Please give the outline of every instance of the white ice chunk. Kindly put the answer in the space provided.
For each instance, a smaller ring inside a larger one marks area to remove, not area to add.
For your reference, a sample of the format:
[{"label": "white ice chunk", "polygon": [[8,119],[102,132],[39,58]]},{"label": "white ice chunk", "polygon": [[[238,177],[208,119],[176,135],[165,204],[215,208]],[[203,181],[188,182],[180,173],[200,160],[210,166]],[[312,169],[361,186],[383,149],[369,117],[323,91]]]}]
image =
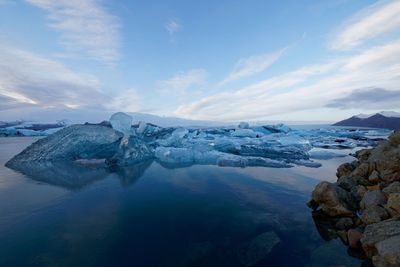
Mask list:
[{"label": "white ice chunk", "polygon": [[132,117],[127,114],[122,112],[120,112],[113,114],[110,118],[110,123],[113,129],[122,133],[125,135],[130,135],[131,133]]},{"label": "white ice chunk", "polygon": [[314,150],[309,152],[310,156],[310,158],[317,159],[326,160],[331,159],[337,157],[343,157],[347,156],[345,154],[341,154],[326,150]]},{"label": "white ice chunk", "polygon": [[240,122],[238,126],[237,125],[237,129],[249,129],[249,124],[246,122]]},{"label": "white ice chunk", "polygon": [[149,126],[148,124],[144,122],[140,122],[139,125],[138,129],[136,130],[138,134],[144,134],[149,130]]},{"label": "white ice chunk", "polygon": [[251,137],[253,138],[261,135],[261,133],[257,133],[250,129],[238,129],[231,133],[231,136],[236,137]]},{"label": "white ice chunk", "polygon": [[265,128],[261,126],[257,127],[256,126],[253,130],[254,132],[258,132],[264,134],[271,134],[271,131],[270,131]]},{"label": "white ice chunk", "polygon": [[192,149],[186,148],[161,147],[157,147],[155,151],[155,157],[161,161],[161,162],[177,164],[183,164],[194,163],[194,153]]}]

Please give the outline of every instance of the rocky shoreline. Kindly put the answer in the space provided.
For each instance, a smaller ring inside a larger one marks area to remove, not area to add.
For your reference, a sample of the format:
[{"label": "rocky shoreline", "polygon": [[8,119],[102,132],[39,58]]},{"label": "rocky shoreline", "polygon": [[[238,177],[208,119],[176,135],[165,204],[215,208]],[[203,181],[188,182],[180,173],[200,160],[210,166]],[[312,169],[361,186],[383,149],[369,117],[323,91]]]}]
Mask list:
[{"label": "rocky shoreline", "polygon": [[312,199],[306,204],[314,210],[313,217],[324,217],[322,225],[320,219],[315,219],[318,229],[325,239],[338,236],[350,249],[362,251],[369,260],[365,261],[366,266],[371,263],[375,266],[389,267],[400,266],[400,130],[396,130],[387,141],[381,141],[375,148],[356,151],[356,160],[350,163],[345,163],[338,167],[337,174],[338,179],[336,183],[320,182],[312,193]]}]

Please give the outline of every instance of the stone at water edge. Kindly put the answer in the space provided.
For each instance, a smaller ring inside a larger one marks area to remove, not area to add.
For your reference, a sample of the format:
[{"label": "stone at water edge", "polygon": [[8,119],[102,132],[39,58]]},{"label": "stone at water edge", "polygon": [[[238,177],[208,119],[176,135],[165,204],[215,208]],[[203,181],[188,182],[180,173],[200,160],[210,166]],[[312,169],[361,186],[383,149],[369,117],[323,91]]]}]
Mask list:
[{"label": "stone at water edge", "polygon": [[351,194],[335,184],[330,183],[326,182],[320,182],[312,192],[312,200],[310,201],[310,205],[316,203],[321,206],[322,210],[327,214],[331,216],[347,216],[352,217],[356,214],[351,210],[355,204],[353,201]]},{"label": "stone at water edge", "polygon": [[359,231],[354,229],[350,229],[347,234],[348,242],[350,247],[353,248],[360,248],[361,246],[361,245],[360,241],[362,237],[362,233]]},{"label": "stone at water edge", "polygon": [[125,113],[121,112],[116,112],[118,113],[114,113],[110,118],[110,123],[113,129],[122,133],[125,135],[130,135],[131,133],[132,117]]}]

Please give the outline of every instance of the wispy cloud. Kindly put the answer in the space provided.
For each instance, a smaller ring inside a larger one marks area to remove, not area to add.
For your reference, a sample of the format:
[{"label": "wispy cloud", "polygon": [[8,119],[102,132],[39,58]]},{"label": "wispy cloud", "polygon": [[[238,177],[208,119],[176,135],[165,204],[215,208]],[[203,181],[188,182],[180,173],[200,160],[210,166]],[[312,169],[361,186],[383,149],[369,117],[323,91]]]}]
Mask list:
[{"label": "wispy cloud", "polygon": [[182,27],[181,25],[176,18],[172,18],[174,19],[170,19],[168,23],[164,25],[165,29],[167,30],[170,35],[171,36],[172,36],[178,31],[182,29]]},{"label": "wispy cloud", "polygon": [[[227,93],[226,92],[207,97],[194,102],[182,105],[175,111],[176,115],[193,119],[218,120],[262,119],[270,116],[309,109],[322,108],[350,92],[359,88],[376,87],[388,90],[396,90],[400,81],[400,64],[392,59],[393,46],[398,43],[395,41],[389,44],[363,51],[359,55],[337,58],[328,63],[302,67],[297,70],[280,75],[254,84],[233,92]],[[374,106],[379,109],[385,109],[384,101]],[[380,51],[379,56],[371,57],[376,51]],[[359,108],[368,110],[368,106],[364,107],[361,102]]]},{"label": "wispy cloud", "polygon": [[0,96],[2,100],[0,103],[0,109],[6,109],[18,107],[23,104],[27,106],[36,106],[41,108],[60,107],[93,107],[101,105],[108,99],[99,90],[100,84],[96,77],[89,75],[79,74],[71,70],[61,63],[27,51],[19,49],[0,43]]},{"label": "wispy cloud", "polygon": [[345,50],[353,48],[363,44],[367,40],[377,37],[385,33],[400,29],[400,1],[396,0],[386,1],[388,0],[383,0],[362,10],[345,23],[339,30],[331,44],[331,48],[339,50]]},{"label": "wispy cloud", "polygon": [[375,110],[384,107],[388,109],[396,109],[399,107],[400,99],[400,90],[389,90],[382,88],[360,88],[352,91],[344,97],[341,97],[333,100],[325,106],[329,107],[345,109],[351,109],[355,107],[361,105],[365,107],[365,109],[370,109]]},{"label": "wispy cloud", "polygon": [[240,59],[236,64],[233,71],[222,81],[218,84],[221,86],[239,79],[253,75],[263,71],[270,66],[280,58],[287,48],[284,48],[280,50],[273,53],[268,53],[249,57]]},{"label": "wispy cloud", "polygon": [[48,19],[53,22],[48,25],[61,34],[61,43],[67,49],[73,51],[85,52],[90,58],[105,62],[113,62],[119,58],[118,48],[120,44],[120,35],[119,30],[120,26],[116,17],[108,13],[106,9],[102,6],[98,0],[24,0],[49,12]]},{"label": "wispy cloud", "polygon": [[205,70],[201,69],[195,69],[187,71],[181,71],[171,78],[167,80],[157,82],[157,85],[162,89],[158,92],[165,94],[182,96],[182,95],[186,94],[187,90],[195,86],[199,86],[204,85],[207,79],[208,74]]},{"label": "wispy cloud", "polygon": [[105,107],[110,110],[115,111],[131,112],[135,112],[139,111],[143,109],[141,98],[135,89],[130,89],[125,91],[121,94],[115,97],[109,102],[105,104]]}]

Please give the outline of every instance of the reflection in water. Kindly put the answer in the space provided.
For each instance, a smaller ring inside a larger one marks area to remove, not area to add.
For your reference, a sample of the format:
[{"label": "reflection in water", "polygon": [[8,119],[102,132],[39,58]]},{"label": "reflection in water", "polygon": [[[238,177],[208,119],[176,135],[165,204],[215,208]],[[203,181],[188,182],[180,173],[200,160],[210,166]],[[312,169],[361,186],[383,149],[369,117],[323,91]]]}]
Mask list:
[{"label": "reflection in water", "polygon": [[[9,184],[18,179],[20,186],[0,191],[0,199],[4,204],[0,208],[0,266],[20,266],[33,265],[48,266],[254,266],[360,266],[360,260],[348,256],[347,249],[339,240],[324,234],[326,241],[320,237],[325,225],[314,218],[318,231],[305,204],[313,187],[319,181],[308,176],[296,174],[295,169],[239,168],[196,165],[185,168],[173,168],[149,161],[126,167],[110,170],[101,167],[59,163],[30,166],[15,172],[2,166],[17,151],[11,151],[2,159],[0,169],[0,183]],[[34,180],[47,183],[58,187],[30,182],[22,173]],[[47,199],[31,205],[39,195]],[[57,194],[56,198],[48,196],[52,193]],[[60,188],[79,189],[71,191]]]},{"label": "reflection in water", "polygon": [[101,166],[92,166],[89,164],[84,165],[80,162],[76,163],[70,162],[50,162],[26,164],[13,168],[15,170],[25,175],[34,180],[62,187],[71,190],[76,189],[80,189],[96,181],[104,179],[111,173],[116,173],[122,185],[127,186],[132,184],[140,178],[148,167],[152,164],[152,160],[148,160],[143,162],[125,167],[122,167],[111,170],[105,168]]}]

